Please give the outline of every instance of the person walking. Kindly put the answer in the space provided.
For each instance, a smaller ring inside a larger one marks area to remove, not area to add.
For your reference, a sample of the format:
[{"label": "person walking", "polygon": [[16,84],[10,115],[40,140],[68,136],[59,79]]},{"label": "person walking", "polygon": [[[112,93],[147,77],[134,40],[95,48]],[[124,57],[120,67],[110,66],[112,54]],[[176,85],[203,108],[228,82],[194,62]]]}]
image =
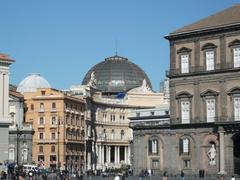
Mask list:
[{"label": "person walking", "polygon": [[180,180],[184,180],[184,173],[185,172],[181,171],[180,176]]},{"label": "person walking", "polygon": [[163,180],[167,180],[168,178],[167,171],[164,171],[163,176]]},{"label": "person walking", "polygon": [[231,180],[235,180],[235,176],[233,174]]}]

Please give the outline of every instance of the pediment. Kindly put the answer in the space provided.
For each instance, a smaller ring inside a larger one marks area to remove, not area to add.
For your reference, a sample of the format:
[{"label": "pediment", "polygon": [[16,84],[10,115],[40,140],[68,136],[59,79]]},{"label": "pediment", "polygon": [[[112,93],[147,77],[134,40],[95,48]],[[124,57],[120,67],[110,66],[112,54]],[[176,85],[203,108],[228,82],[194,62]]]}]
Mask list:
[{"label": "pediment", "polygon": [[240,94],[240,87],[235,87],[231,89],[230,89],[227,94],[229,95]]},{"label": "pediment", "polygon": [[212,96],[218,96],[219,94],[219,93],[213,90],[207,89],[209,90],[207,90],[200,94],[201,97]]},{"label": "pediment", "polygon": [[215,44],[211,43],[207,43],[203,45],[201,50],[205,50],[218,48],[217,47]]},{"label": "pediment", "polygon": [[192,51],[192,49],[185,47],[183,47],[178,50],[177,51],[178,55],[180,53],[188,53]]},{"label": "pediment", "polygon": [[229,47],[233,46],[237,46],[240,45],[240,40],[238,39],[236,39],[234,40],[229,43]]},{"label": "pediment", "polygon": [[188,98],[192,98],[194,96],[189,93],[185,91],[183,91],[181,92],[176,95],[176,99]]}]

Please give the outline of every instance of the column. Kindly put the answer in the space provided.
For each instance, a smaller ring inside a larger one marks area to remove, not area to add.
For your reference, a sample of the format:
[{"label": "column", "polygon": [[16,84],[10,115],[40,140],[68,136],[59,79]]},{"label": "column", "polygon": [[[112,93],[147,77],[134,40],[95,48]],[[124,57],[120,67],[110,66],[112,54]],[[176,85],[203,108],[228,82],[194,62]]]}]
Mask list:
[{"label": "column", "polygon": [[124,146],[124,163],[128,164],[127,163],[127,156],[128,158],[127,154],[127,150],[128,146]]},{"label": "column", "polygon": [[117,148],[118,147],[114,146],[114,163],[116,167],[117,161]]},{"label": "column", "polygon": [[120,160],[120,150],[119,152],[120,148],[121,147],[117,146],[117,163],[119,166]]},{"label": "column", "polygon": [[3,111],[4,109],[4,116],[6,119],[4,120],[8,120],[7,118],[9,115],[9,76],[7,72],[3,74],[3,77],[4,87],[5,85],[4,90],[5,90],[3,100],[4,98],[4,106],[2,107],[4,107]]},{"label": "column", "polygon": [[110,162],[110,146],[107,146],[107,153],[106,154],[107,158],[106,156],[107,160],[106,158],[108,165]]},{"label": "column", "polygon": [[100,165],[101,159],[100,160],[101,156],[100,149],[100,145],[97,145],[97,158],[98,156],[97,161],[97,165],[100,169]]},{"label": "column", "polygon": [[220,168],[219,174],[226,174],[225,167],[225,153],[224,155],[225,151],[224,153],[225,148],[224,141],[224,134],[225,132],[223,128],[222,128],[218,131],[219,133],[219,141],[220,145],[219,149],[220,148],[219,152],[220,152],[219,154]]},{"label": "column", "polygon": [[130,164],[131,164],[130,157],[131,159],[131,151],[130,146],[126,147],[128,148],[128,152],[127,155],[128,153],[127,158],[127,163]]},{"label": "column", "polygon": [[104,146],[102,144],[101,149],[101,164],[103,168],[104,165]]},{"label": "column", "polygon": [[0,72],[0,118],[2,119],[4,116],[3,108],[4,104],[4,89],[3,78],[3,74],[4,73]]}]

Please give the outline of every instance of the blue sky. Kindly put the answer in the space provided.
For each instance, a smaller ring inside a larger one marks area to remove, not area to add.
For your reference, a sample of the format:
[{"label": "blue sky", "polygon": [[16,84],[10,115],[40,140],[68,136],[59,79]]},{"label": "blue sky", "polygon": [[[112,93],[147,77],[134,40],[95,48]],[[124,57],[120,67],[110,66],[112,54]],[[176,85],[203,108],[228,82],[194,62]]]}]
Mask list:
[{"label": "blue sky", "polygon": [[11,73],[10,82],[16,85],[30,73],[37,72],[47,79],[54,88],[61,89],[67,89],[71,85],[75,84],[80,84],[88,70],[93,66],[106,58],[115,54],[116,41],[117,41],[118,55],[126,57],[139,66],[146,72],[152,83],[154,90],[159,91],[159,82],[163,80],[165,76],[165,72],[169,67],[169,45],[164,36],[175,30],[200,19],[229,7],[239,2],[238,0],[128,0],[25,0],[2,0],[0,14],[0,52],[8,54],[17,61],[11,67]]}]

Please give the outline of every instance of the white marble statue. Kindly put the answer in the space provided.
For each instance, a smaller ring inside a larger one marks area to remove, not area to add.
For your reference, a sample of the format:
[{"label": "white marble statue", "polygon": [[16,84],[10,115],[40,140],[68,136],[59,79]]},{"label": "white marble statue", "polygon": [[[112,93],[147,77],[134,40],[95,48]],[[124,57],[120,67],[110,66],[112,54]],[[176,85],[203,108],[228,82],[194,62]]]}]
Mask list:
[{"label": "white marble statue", "polygon": [[208,152],[207,153],[208,156],[210,161],[209,162],[210,165],[216,165],[216,151],[215,146],[213,143],[212,146]]},{"label": "white marble statue", "polygon": [[95,77],[95,73],[94,70],[91,74],[91,77],[87,85],[87,86],[91,87],[90,86],[94,88],[96,88],[96,83],[97,81]]},{"label": "white marble statue", "polygon": [[141,88],[142,92],[150,92],[151,90],[151,89],[148,85],[146,79],[143,79]]}]

